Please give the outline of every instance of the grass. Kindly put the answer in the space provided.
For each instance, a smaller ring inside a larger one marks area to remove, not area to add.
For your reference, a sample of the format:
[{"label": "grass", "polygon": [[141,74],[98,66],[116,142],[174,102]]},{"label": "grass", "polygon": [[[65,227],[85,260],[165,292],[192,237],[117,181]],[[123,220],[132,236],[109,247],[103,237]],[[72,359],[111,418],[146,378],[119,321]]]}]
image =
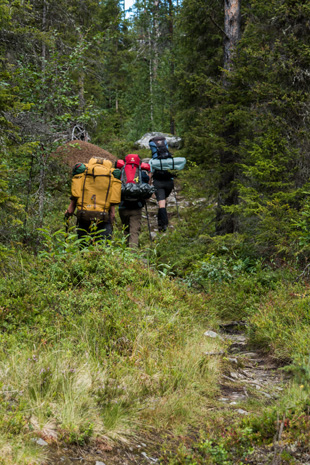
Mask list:
[{"label": "grass", "polygon": [[[83,445],[99,435],[113,441],[127,441],[143,431],[154,430],[184,431],[188,424],[199,424],[217,392],[217,382],[221,367],[217,358],[207,359],[203,352],[218,350],[219,343],[203,336],[205,330],[215,327],[215,319],[207,312],[205,297],[188,292],[187,287],[155,272],[148,264],[144,264],[127,250],[111,244],[109,248],[93,247],[84,253],[67,251],[65,255],[50,250],[38,258],[25,255],[15,258],[11,257],[6,276],[0,279],[1,295],[1,329],[0,338],[3,351],[0,360],[0,385],[3,392],[0,407],[3,419],[0,425],[3,447],[21,438],[31,449],[35,449],[32,438],[40,437],[50,442],[59,441]],[[3,453],[7,460],[18,451],[18,446],[11,446],[15,451]],[[16,458],[16,463],[31,463],[24,459]]]},{"label": "grass", "polygon": [[290,285],[284,286],[279,286],[277,292],[268,294],[266,301],[250,319],[251,325],[251,336],[253,343],[257,344],[271,351],[276,358],[283,361],[290,360],[304,363],[309,356],[310,328],[310,317],[309,306],[310,300],[302,286]]},{"label": "grass", "polygon": [[[40,437],[50,442],[59,442],[82,446],[98,437],[108,441],[129,442],[141,434],[151,432],[158,436],[168,433],[174,438],[189,438],[185,447],[171,447],[163,453],[163,464],[242,464],[251,450],[270,445],[277,431],[277,418],[284,415],[289,421],[284,433],[289,443],[299,440],[305,445],[309,439],[309,397],[308,386],[310,377],[309,346],[309,300],[306,283],[294,283],[298,271],[282,263],[281,267],[256,255],[248,238],[241,235],[212,236],[212,206],[203,201],[183,213],[175,229],[159,239],[150,248],[145,230],[141,239],[145,246],[142,251],[134,252],[127,250],[120,231],[116,232],[113,241],[106,247],[91,245],[84,251],[79,251],[73,230],[68,235],[54,227],[40,232],[40,253],[36,256],[20,248],[1,247],[0,282],[0,438],[0,463],[29,465],[43,462],[44,450],[33,441]],[[272,405],[262,404],[254,394],[251,404],[252,417],[237,421],[230,410],[218,410],[219,379],[227,364],[218,357],[206,357],[204,353],[222,350],[221,340],[204,337],[206,329],[215,329],[222,320],[245,320],[252,345],[272,355],[292,376],[292,380],[278,402]],[[204,181],[199,170],[193,168],[191,181],[185,188],[188,196],[197,197]]]}]

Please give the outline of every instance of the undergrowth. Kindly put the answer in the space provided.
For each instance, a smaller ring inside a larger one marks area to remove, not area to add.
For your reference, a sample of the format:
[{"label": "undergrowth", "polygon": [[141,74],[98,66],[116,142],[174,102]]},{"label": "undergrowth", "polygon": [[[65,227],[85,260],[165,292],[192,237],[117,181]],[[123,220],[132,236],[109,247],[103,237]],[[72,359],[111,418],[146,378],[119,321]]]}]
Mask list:
[{"label": "undergrowth", "polygon": [[[75,248],[74,252],[68,247],[60,250],[58,235],[54,235],[55,245],[50,237],[43,252],[37,258],[22,252],[8,255],[0,282],[0,336],[2,351],[0,362],[0,426],[3,448],[22,437],[26,446],[32,438],[40,437],[49,441],[63,441],[83,445],[96,436],[104,436],[112,440],[126,441],[143,431],[168,429],[180,431],[189,424],[199,423],[217,391],[217,382],[220,366],[217,359],[211,360],[205,357],[204,352],[218,349],[220,342],[204,337],[204,331],[216,324],[213,315],[207,311],[206,301],[203,296],[189,292],[186,285],[173,281],[163,274],[158,274],[151,266],[150,261],[140,255],[111,242],[105,246],[96,244],[81,251]],[[6,463],[28,463],[26,459],[17,459],[21,445],[7,450]]]},{"label": "undergrowth", "polygon": [[[128,250],[122,232],[116,228],[113,241],[98,245],[90,236],[88,246],[81,251],[73,229],[42,228],[37,234],[37,256],[20,247],[0,246],[0,341],[2,349],[0,360],[0,464],[40,463],[42,458],[35,441],[40,437],[50,442],[59,441],[82,446],[99,436],[111,441],[128,441],[144,432],[169,432],[176,437],[187,437],[188,431],[195,431],[195,438],[191,437],[182,446],[162,451],[162,461],[170,465],[225,464],[247,463],[259,448],[268,448],[273,442],[281,421],[285,421],[284,436],[290,444],[299,439],[304,445],[309,439],[309,382],[310,378],[309,339],[309,301],[307,277],[298,267],[304,261],[309,247],[306,226],[300,222],[300,253],[295,252],[285,258],[258,253],[259,249],[247,235],[239,234],[215,237],[213,221],[214,203],[203,196],[206,182],[197,167],[193,167],[185,191],[188,198],[196,199],[193,208],[181,210],[181,221],[174,215],[171,222],[174,227],[166,235],[158,236],[153,244],[146,243],[146,230],[142,236],[143,249],[139,251]],[[242,420],[231,419],[229,410],[218,415],[216,400],[223,364],[220,357],[206,357],[205,353],[222,351],[225,346],[219,338],[214,339],[203,336],[207,329],[216,329],[223,320],[245,321],[251,343],[278,361],[281,368],[292,376],[287,389],[275,405],[253,408],[253,414]]]}]

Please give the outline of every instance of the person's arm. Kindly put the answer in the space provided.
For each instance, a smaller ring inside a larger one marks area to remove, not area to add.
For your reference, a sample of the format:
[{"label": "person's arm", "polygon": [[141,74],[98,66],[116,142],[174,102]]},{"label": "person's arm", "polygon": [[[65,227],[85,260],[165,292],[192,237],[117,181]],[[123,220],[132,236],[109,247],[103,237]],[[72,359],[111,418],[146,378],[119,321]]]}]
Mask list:
[{"label": "person's arm", "polygon": [[113,224],[113,223],[115,219],[115,205],[111,205],[110,208],[109,215],[111,223]]},{"label": "person's arm", "polygon": [[76,207],[77,199],[75,198],[71,198],[70,204],[69,205],[65,213],[65,216],[72,216],[74,212]]},{"label": "person's arm", "polygon": [[142,171],[142,182],[145,183],[149,184],[150,182],[150,176],[151,174],[145,171]]}]

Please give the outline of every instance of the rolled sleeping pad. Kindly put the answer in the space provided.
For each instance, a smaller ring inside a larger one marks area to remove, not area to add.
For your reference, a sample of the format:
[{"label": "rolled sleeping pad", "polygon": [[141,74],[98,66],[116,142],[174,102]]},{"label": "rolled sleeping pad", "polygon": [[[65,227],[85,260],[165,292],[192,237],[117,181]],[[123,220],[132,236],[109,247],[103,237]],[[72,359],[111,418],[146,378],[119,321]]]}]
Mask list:
[{"label": "rolled sleeping pad", "polygon": [[[119,159],[115,164],[115,168],[122,169],[125,165],[125,161],[121,159]],[[141,170],[150,171],[150,164],[145,162],[142,162],[140,165]]]},{"label": "rolled sleeping pad", "polygon": [[149,163],[151,167],[151,171],[153,172],[157,169],[158,170],[180,170],[184,169],[186,162],[186,158],[182,157],[173,157],[175,158],[157,159],[150,159]]}]

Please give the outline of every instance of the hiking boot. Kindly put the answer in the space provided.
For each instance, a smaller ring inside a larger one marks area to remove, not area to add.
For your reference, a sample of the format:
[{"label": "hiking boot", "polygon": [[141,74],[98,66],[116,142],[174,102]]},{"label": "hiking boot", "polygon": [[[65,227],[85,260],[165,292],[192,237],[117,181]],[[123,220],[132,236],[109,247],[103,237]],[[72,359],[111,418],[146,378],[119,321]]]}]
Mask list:
[{"label": "hiking boot", "polygon": [[166,208],[159,208],[158,211],[158,227],[159,231],[164,232],[167,230],[168,224],[168,217],[167,213]]}]

